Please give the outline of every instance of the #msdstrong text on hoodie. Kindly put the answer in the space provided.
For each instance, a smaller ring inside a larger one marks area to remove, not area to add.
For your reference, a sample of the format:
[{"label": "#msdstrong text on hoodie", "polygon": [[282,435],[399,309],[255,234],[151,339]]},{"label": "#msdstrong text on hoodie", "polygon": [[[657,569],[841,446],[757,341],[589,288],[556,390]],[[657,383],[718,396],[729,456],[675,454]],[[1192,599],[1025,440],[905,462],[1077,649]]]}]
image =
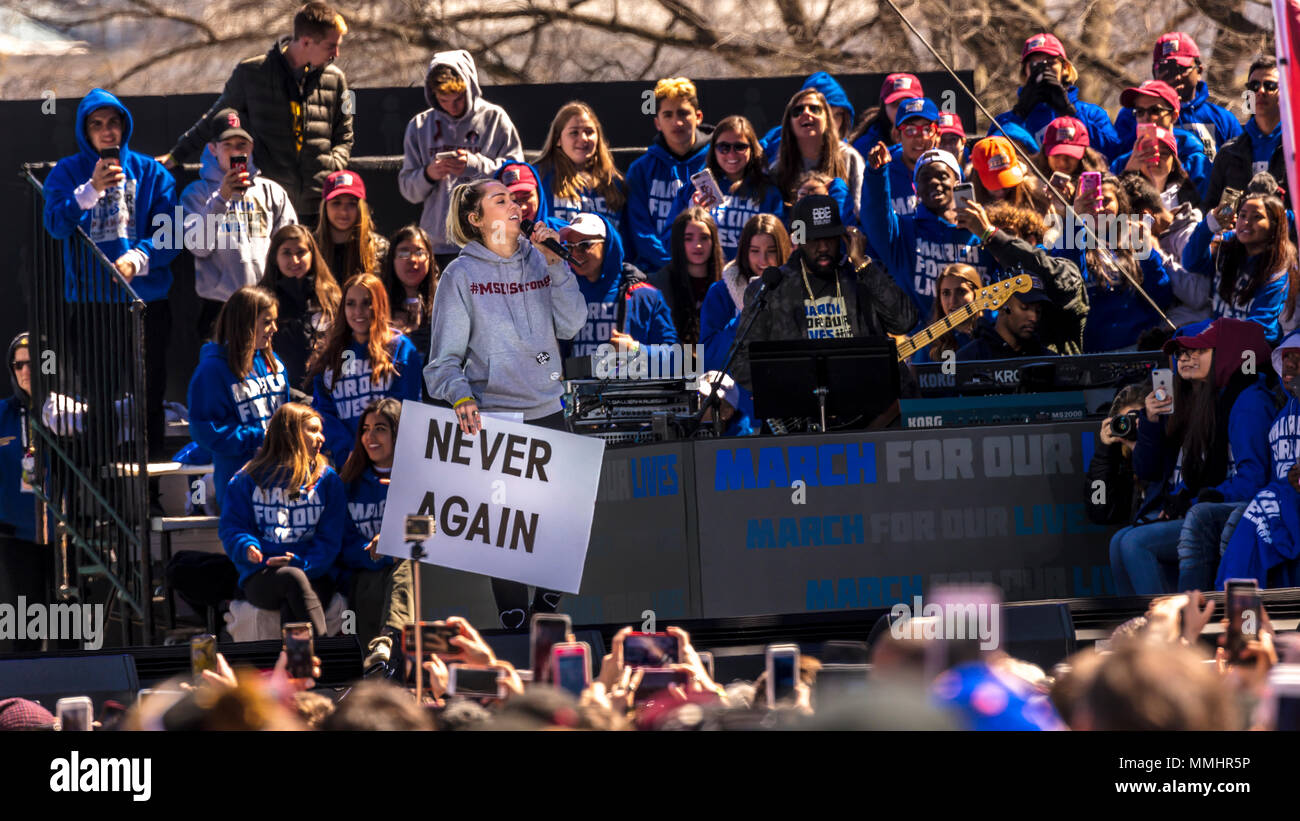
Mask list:
[{"label": "#msdstrong text on hoodie", "polygon": [[245,377],[236,376],[228,364],[228,346],[215,343],[206,343],[201,350],[199,363],[190,381],[187,400],[190,413],[190,432],[194,442],[212,453],[215,485],[218,503],[223,502],[227,486],[234,473],[256,454],[264,441],[266,427],[277,408],[289,401],[288,378],[283,364],[276,355],[273,369],[260,350],[254,354],[252,371]]},{"label": "#msdstrong text on hoodie", "polygon": [[359,421],[366,407],[373,401],[388,397],[403,400],[421,401],[421,360],[414,346],[407,337],[394,331],[387,348],[398,373],[379,380],[372,379],[373,364],[370,358],[368,346],[354,340],[345,348],[337,375],[329,365],[313,379],[313,408],[321,414],[324,423],[325,447],[336,463],[342,465],[346,460],[354,444]]},{"label": "#msdstrong text on hoodie", "polygon": [[[435,254],[453,254],[460,249],[445,236],[445,223],[452,190],[459,184],[493,176],[505,160],[523,161],[524,157],[522,145],[518,132],[504,109],[483,99],[475,63],[468,51],[456,50],[436,53],[426,74],[425,96],[430,108],[412,118],[406,128],[403,165],[398,177],[399,188],[403,196],[412,203],[424,203],[419,225],[432,237]],[[467,84],[466,110],[459,118],[453,118],[437,106],[436,99],[428,85],[434,69],[442,65],[450,66]],[[436,153],[464,149],[469,153],[465,172],[458,178],[447,177],[432,183],[425,173],[426,166],[435,160]]]},{"label": "#msdstrong text on hoodie", "polygon": [[[60,160],[45,181],[44,226],[57,239],[68,240],[79,226],[111,262],[130,252],[138,264],[131,287],[145,303],[166,299],[173,279],[169,265],[181,249],[169,241],[155,241],[155,230],[170,239],[172,232],[162,228],[175,217],[177,202],[172,175],[152,158],[129,149],[133,126],[132,116],[113,94],[96,88],[80,101],[76,116],[76,137],[80,152]],[[99,156],[89,140],[85,123],[92,113],[103,108],[115,108],[123,118],[119,165],[123,168],[124,183],[97,193],[89,183]],[[64,242],[65,298],[73,302],[110,302],[109,273],[94,263],[82,262],[91,270],[79,270],[73,242]],[[110,301],[126,301],[124,292]]]},{"label": "#msdstrong text on hoodie", "polygon": [[[219,534],[223,547],[238,571],[240,587],[272,557],[294,553],[290,566],[301,568],[310,579],[335,574],[335,562],[341,550],[347,512],[346,495],[342,481],[332,468],[326,466],[317,483],[291,492],[288,488],[270,483],[259,483],[245,471],[238,472],[229,484],[220,519]],[[262,564],[255,564],[248,560],[247,549],[250,545],[262,553]]]}]

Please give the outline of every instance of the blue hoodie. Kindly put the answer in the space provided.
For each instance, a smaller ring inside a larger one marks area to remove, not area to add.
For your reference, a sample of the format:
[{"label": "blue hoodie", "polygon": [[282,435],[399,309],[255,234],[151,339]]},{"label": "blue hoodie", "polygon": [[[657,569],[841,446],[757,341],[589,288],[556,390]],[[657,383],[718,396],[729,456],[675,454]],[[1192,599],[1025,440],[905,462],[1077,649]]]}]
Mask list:
[{"label": "blue hoodie", "polygon": [[561,199],[556,192],[556,187],[553,170],[548,170],[545,175],[538,174],[542,191],[542,207],[550,217],[569,223],[580,213],[595,213],[607,218],[623,236],[626,243],[627,186],[625,181],[620,179],[615,181],[615,185],[625,196],[624,206],[616,211],[608,206],[604,197],[591,188],[581,190],[577,199]]},{"label": "blue hoodie", "polygon": [[31,485],[23,480],[23,459],[32,443],[26,404],[18,394],[0,402],[0,523],[12,527],[14,538],[32,542],[36,539],[36,520],[35,496]]},{"label": "blue hoodie", "polygon": [[[720,280],[710,285],[701,308],[700,327],[700,342],[704,347],[703,367],[706,372],[722,369],[738,329],[739,313],[726,282]],[[739,398],[736,415],[723,435],[748,435],[760,432],[761,424],[752,417],[753,405],[752,394],[738,383]],[[723,276],[729,276],[730,266]]]},{"label": "blue hoodie", "polygon": [[[550,206],[550,197],[546,194],[545,187],[539,187],[538,194],[539,205],[537,213],[533,221],[538,224],[544,225],[558,231],[569,223],[567,219],[558,219],[553,216]],[[535,179],[542,181],[541,176],[533,165],[521,161],[508,160],[494,173],[493,178],[500,181],[507,167],[514,165],[524,165],[532,171]]]},{"label": "blue hoodie", "polygon": [[214,481],[218,503],[222,502],[230,479],[262,446],[269,421],[278,407],[289,401],[287,374],[278,356],[274,357],[274,371],[260,350],[254,354],[252,372],[242,379],[234,374],[227,361],[228,346],[207,342],[200,351],[200,360],[191,378],[187,398],[190,415],[190,433],[195,444],[211,452],[214,471]]},{"label": "blue hoodie", "polygon": [[[341,550],[347,512],[346,493],[342,482],[333,469],[327,466],[318,481],[309,488],[301,488],[297,498],[289,499],[285,487],[261,486],[245,471],[240,470],[230,482],[222,508],[218,531],[223,547],[238,571],[240,587],[272,557],[294,553],[290,566],[301,568],[310,579],[336,576],[335,562]],[[247,550],[251,545],[262,553],[262,562],[256,565],[248,560]]]},{"label": "blue hoodie", "polygon": [[[1174,124],[1190,132],[1204,143],[1204,137],[1208,137],[1213,143],[1206,153],[1211,156],[1226,142],[1242,134],[1242,125],[1230,111],[1210,102],[1207,83],[1201,80],[1197,86],[1191,101],[1181,103],[1178,117]],[[1115,129],[1120,141],[1121,151],[1130,152],[1136,139],[1136,120],[1131,108],[1124,107],[1115,118]],[[1198,133],[1203,130],[1194,127],[1199,124],[1204,125],[1205,135]]]},{"label": "blue hoodie", "polygon": [[[772,183],[765,181],[757,194],[744,185],[734,194],[725,193],[730,186],[728,180],[718,180],[724,192],[724,202],[708,210],[718,228],[719,238],[725,262],[733,260],[738,252],[739,240],[745,224],[757,214],[772,214],[784,222],[785,211],[783,197],[779,189]],[[671,252],[671,240],[672,224],[679,215],[692,205],[694,186],[682,186],[671,210],[662,239],[664,247]]]},{"label": "blue hoodie", "polygon": [[346,486],[348,516],[342,548],[339,558],[339,565],[347,570],[376,571],[392,565],[396,562],[392,556],[381,556],[372,560],[366,548],[374,537],[380,533],[389,487],[388,474],[381,475],[372,468],[366,470],[358,479]]},{"label": "blue hoodie", "polygon": [[569,344],[569,356],[584,356],[595,354],[600,346],[608,343],[617,321],[617,298],[620,284],[625,276],[636,280],[627,291],[624,325],[622,331],[640,343],[647,345],[677,343],[677,335],[670,311],[661,293],[646,281],[644,273],[632,266],[624,263],[624,251],[621,238],[605,217],[601,216],[606,226],[607,237],[601,275],[595,282],[575,273],[575,278],[587,305],[587,322]]},{"label": "blue hoodie", "polygon": [[[1208,193],[1212,164],[1204,149],[1204,145],[1199,136],[1176,126],[1173,131],[1178,149],[1178,158],[1190,178],[1199,196],[1203,201]],[[1130,140],[1129,149],[1112,161],[1110,171],[1117,176],[1122,175],[1132,154]]]},{"label": "blue hoodie", "polygon": [[1275,481],[1258,492],[1246,507],[1222,557],[1216,578],[1216,587],[1222,588],[1227,580],[1233,578],[1254,578],[1261,588],[1293,587],[1300,583],[1300,504],[1300,497],[1287,481]]},{"label": "blue hoodie", "polygon": [[675,199],[681,187],[692,187],[690,177],[704,168],[708,150],[708,141],[702,128],[696,133],[696,141],[683,159],[674,157],[660,133],[644,154],[632,163],[626,175],[628,197],[626,233],[633,245],[630,261],[642,270],[657,271],[669,262],[670,254],[662,239]]},{"label": "blue hoodie", "polygon": [[[855,110],[847,94],[839,83],[829,73],[822,71],[810,75],[800,87],[800,91],[813,88],[821,92],[832,109],[844,109],[848,111],[850,128],[856,119]],[[777,125],[769,130],[759,141],[765,157],[772,158],[778,154],[781,142],[781,125]],[[875,142],[871,142],[865,150],[858,149],[864,158]],[[858,147],[855,142],[854,149]],[[849,136],[845,133],[842,137]]]},{"label": "blue hoodie", "polygon": [[[65,291],[67,301],[125,301],[125,293],[111,300],[108,274],[95,264],[94,277],[88,285],[79,281],[87,272],[80,272],[71,237],[80,226],[112,263],[132,249],[141,252],[148,261],[147,270],[131,280],[131,287],[145,303],[166,299],[173,279],[169,266],[184,243],[174,241],[183,231],[183,213],[178,204],[173,176],[152,157],[130,150],[129,141],[133,131],[133,117],[114,95],[101,89],[94,89],[81,100],[76,114],[76,137],[80,152],[60,160],[45,181],[44,226],[51,236],[64,241]],[[90,181],[99,156],[86,135],[86,120],[94,111],[107,107],[118,109],[123,121],[119,163],[126,179],[123,187],[103,191],[91,209],[83,210],[76,197],[76,189]]]},{"label": "blue hoodie", "polygon": [[[1125,149],[1107,112],[1102,106],[1078,100],[1078,88],[1070,85],[1067,89],[1068,98],[1075,108],[1077,119],[1084,123],[1087,129],[1091,147],[1111,159]],[[1018,125],[1023,128],[1041,145],[1048,125],[1059,116],[1046,102],[1038,102],[1026,117],[1022,118],[1013,111],[1006,111],[995,118],[998,123]],[[990,134],[995,132],[991,127]]]},{"label": "blue hoodie", "polygon": [[[1135,344],[1143,331],[1160,324],[1162,320],[1146,300],[1133,289],[1126,280],[1118,287],[1108,288],[1103,277],[1089,271],[1086,252],[1073,248],[1061,248],[1051,250],[1053,256],[1068,259],[1078,265],[1086,285],[1090,308],[1085,326],[1083,349],[1084,353],[1097,353],[1115,351]],[[1161,254],[1154,250],[1146,259],[1139,261],[1142,275],[1141,286],[1164,311],[1172,301],[1172,283]]]},{"label": "blue hoodie", "polygon": [[407,337],[397,332],[389,345],[389,353],[397,369],[397,375],[388,377],[383,385],[372,384],[369,348],[354,340],[344,351],[342,365],[336,382],[332,368],[316,374],[313,380],[313,406],[324,420],[325,448],[338,466],[344,464],[355,442],[357,425],[366,407],[375,400],[390,397],[400,400],[422,401],[422,364],[418,353]]},{"label": "blue hoodie", "polygon": [[[1190,272],[1212,278],[1211,297],[1211,309],[1215,317],[1252,320],[1264,326],[1269,344],[1274,344],[1281,336],[1280,316],[1285,304],[1288,290],[1288,280],[1285,270],[1277,272],[1264,282],[1251,300],[1245,304],[1224,302],[1219,293],[1220,277],[1217,263],[1218,255],[1209,252],[1213,233],[1208,224],[1208,216],[1195,228],[1183,251],[1183,266]],[[1239,273],[1239,286],[1244,285],[1263,255],[1247,258]]]},{"label": "blue hoodie", "polygon": [[[894,212],[899,217],[909,216],[916,212],[916,193],[913,171],[908,168],[903,158],[903,149],[901,143],[890,147],[891,160],[887,165],[889,184]],[[878,209],[883,207],[883,203],[869,198],[868,188],[864,183],[863,192],[863,200],[860,206],[860,213],[865,215],[868,209]]]},{"label": "blue hoodie", "polygon": [[977,238],[968,230],[947,221],[920,204],[912,215],[899,217],[893,210],[889,178],[882,170],[867,167],[864,178],[864,200],[887,204],[883,207],[862,212],[862,226],[871,247],[880,253],[883,263],[898,284],[911,295],[921,317],[929,317],[938,277],[945,265],[963,261],[975,267],[985,282],[989,281],[992,260],[976,243]]},{"label": "blue hoodie", "polygon": [[[1269,443],[1271,451],[1271,466],[1270,477],[1272,481],[1285,481],[1289,471],[1300,457],[1300,399],[1287,393],[1287,400],[1274,419],[1269,431]],[[1274,370],[1280,376],[1283,371],[1283,354],[1286,349],[1300,348],[1300,329],[1296,329],[1282,339],[1274,350],[1271,357]]]}]

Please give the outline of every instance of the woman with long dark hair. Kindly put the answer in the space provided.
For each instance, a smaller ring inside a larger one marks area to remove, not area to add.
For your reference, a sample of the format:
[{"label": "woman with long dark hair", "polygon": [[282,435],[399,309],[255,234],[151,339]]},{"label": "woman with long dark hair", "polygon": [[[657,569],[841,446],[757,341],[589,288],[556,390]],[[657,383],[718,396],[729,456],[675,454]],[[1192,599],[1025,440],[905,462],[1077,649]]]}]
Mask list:
[{"label": "woman with long dark hair", "polygon": [[431,241],[426,232],[416,224],[412,223],[398,230],[390,239],[391,252],[386,256],[381,277],[387,291],[392,326],[407,336],[415,347],[422,367],[429,349],[432,307],[438,279],[441,273],[433,254]]},{"label": "woman with long dark hair", "polygon": [[848,202],[839,203],[843,220],[847,225],[855,221],[860,201],[865,163],[861,155],[841,140],[827,100],[819,90],[809,88],[797,92],[788,103],[783,114],[780,149],[768,170],[782,193],[787,208],[796,202],[797,182],[803,173],[813,170],[844,180],[848,187]]},{"label": "woman with long dark hair", "polygon": [[[1250,500],[1269,478],[1269,428],[1276,409],[1269,385],[1271,376],[1270,351],[1258,323],[1220,318],[1199,334],[1172,338],[1163,348],[1176,362],[1172,397],[1153,390],[1145,399],[1145,411],[1139,418],[1137,443],[1133,451],[1133,468],[1138,479],[1163,484],[1159,493],[1150,493],[1134,518],[1135,524],[1119,530],[1110,541],[1110,559],[1119,595],[1168,593],[1186,589],[1204,589],[1205,560],[1180,549],[1180,539],[1201,514],[1202,505]],[[1258,370],[1243,368],[1242,363],[1253,357]]]},{"label": "woman with long dark hair", "polygon": [[[587,324],[587,304],[569,267],[541,243],[558,236],[549,226],[537,225],[529,238],[520,231],[520,210],[504,184],[492,179],[458,185],[452,193],[445,234],[463,250],[445,269],[434,302],[432,347],[424,375],[430,396],[453,407],[463,434],[473,436],[481,431],[481,410],[522,413],[526,423],[563,431],[562,384],[558,379],[561,339],[570,340]],[[530,606],[527,585],[493,578],[492,585],[503,628],[519,628],[527,623],[528,612],[554,612],[562,594],[538,588]]]},{"label": "woman with long dark hair", "polygon": [[288,380],[284,365],[272,349],[278,314],[275,298],[262,287],[244,287],[237,290],[223,306],[217,318],[215,340],[202,346],[199,363],[190,381],[187,402],[190,413],[189,429],[195,443],[212,453],[217,501],[221,502],[231,477],[263,445],[266,427],[277,408],[289,400]]},{"label": "woman with long dark hair", "polygon": [[342,299],[342,293],[310,231],[302,225],[292,224],[279,229],[272,237],[262,280],[258,283],[276,298],[278,306],[277,329],[272,344],[284,364],[291,391],[305,399],[307,363],[335,319]]},{"label": "woman with long dark hair", "polygon": [[249,602],[260,609],[280,610],[282,622],[311,621],[316,636],[326,635],[324,609],[336,590],[335,562],[341,548],[347,508],[343,484],[321,452],[324,437],[320,415],[306,405],[287,403],[279,407],[269,422],[261,449],[230,481],[223,504],[218,533],[224,548],[239,573],[238,584]]},{"label": "woman with long dark hair", "polygon": [[1213,316],[1256,321],[1263,326],[1270,345],[1280,339],[1284,326],[1292,321],[1295,309],[1297,287],[1296,250],[1289,237],[1287,207],[1277,196],[1246,194],[1240,203],[1232,227],[1215,243],[1215,234],[1223,228],[1212,210],[1192,234],[1183,252],[1183,264],[1190,271],[1212,278],[1211,309]]},{"label": "woman with long dark hair", "polygon": [[724,265],[719,239],[719,230],[709,212],[699,206],[692,206],[678,215],[672,224],[669,247],[671,255],[670,263],[650,277],[650,284],[659,289],[671,312],[679,344],[694,344],[700,341],[700,310],[710,286],[719,280]]},{"label": "woman with long dark hair", "polygon": [[[945,267],[939,275],[936,285],[936,297],[933,303],[930,318],[924,323],[926,327],[940,321],[953,312],[974,301],[979,291],[984,287],[979,272],[972,266],[962,263],[954,263]],[[958,350],[973,340],[977,326],[993,324],[988,316],[978,314],[938,338],[929,345],[918,349],[911,360],[913,364],[942,361],[949,350],[954,356]]]},{"label": "woman with long dark hair", "polygon": [[379,270],[388,249],[388,241],[374,229],[373,219],[367,202],[364,182],[356,171],[344,170],[331,173],[325,181],[322,200],[322,210],[315,231],[315,237],[326,261],[337,278],[345,279],[358,273],[375,273]]},{"label": "woman with long dark hair", "polygon": [[308,363],[308,374],[313,377],[313,405],[325,421],[326,450],[337,465],[342,465],[349,455],[361,414],[373,399],[388,397],[421,401],[421,360],[410,340],[390,325],[387,292],[378,277],[365,273],[352,276],[343,284],[344,299],[340,318],[331,329],[325,343]]},{"label": "woman with long dark hair", "polygon": [[356,634],[369,642],[371,652],[386,637],[389,650],[405,624],[416,621],[413,600],[413,566],[409,560],[377,555],[376,550],[385,509],[401,413],[401,403],[392,397],[373,401],[362,414],[354,448],[339,474],[347,494],[348,518],[342,549],[339,556],[340,582],[357,617]]}]

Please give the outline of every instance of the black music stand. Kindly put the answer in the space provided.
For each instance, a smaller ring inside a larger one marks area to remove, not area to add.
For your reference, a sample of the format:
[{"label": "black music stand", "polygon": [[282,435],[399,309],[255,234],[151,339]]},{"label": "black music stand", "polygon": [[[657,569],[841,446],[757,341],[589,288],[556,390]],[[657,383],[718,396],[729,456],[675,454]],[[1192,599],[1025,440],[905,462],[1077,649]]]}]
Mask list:
[{"label": "black music stand", "polygon": [[756,416],[761,419],[797,417],[820,419],[822,431],[827,430],[827,416],[843,420],[861,416],[862,428],[896,403],[900,393],[900,375],[895,342],[888,337],[859,337],[842,339],[803,339],[757,342],[751,343],[749,353]]}]

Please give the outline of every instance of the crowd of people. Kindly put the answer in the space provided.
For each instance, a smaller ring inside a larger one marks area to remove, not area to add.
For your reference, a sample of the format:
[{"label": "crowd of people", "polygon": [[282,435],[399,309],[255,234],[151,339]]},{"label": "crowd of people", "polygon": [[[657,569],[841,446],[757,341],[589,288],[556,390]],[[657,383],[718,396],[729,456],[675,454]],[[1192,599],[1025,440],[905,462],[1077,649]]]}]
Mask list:
[{"label": "crowd of people", "polygon": [[[597,110],[578,100],[561,107],[532,163],[507,111],[485,99],[473,57],[465,50],[435,53],[423,81],[428,107],[408,122],[398,189],[423,209],[419,221],[385,236],[374,224],[362,175],[349,168],[354,126],[346,75],[334,64],[348,25],[331,5],[310,1],[294,15],[292,36],[238,65],[208,112],[158,158],[131,149],[132,115],[116,96],[96,88],[78,105],[75,154],[60,161],[45,181],[45,230],[62,240],[83,229],[145,304],[149,451],[162,456],[171,265],[181,252],[192,253],[205,343],[187,392],[194,461],[211,460],[224,544],[244,598],[324,631],[324,606],[339,592],[363,615],[372,647],[387,650],[410,615],[411,567],[374,553],[403,399],[452,407],[465,434],[478,433],[485,412],[519,413],[527,424],[563,429],[561,360],[602,350],[700,344],[706,370],[721,369],[750,315],[759,311],[723,382],[727,435],[757,433],[748,350],[753,341],[913,334],[971,303],[990,282],[1028,273],[1032,287],[921,345],[911,363],[1163,349],[1176,363],[1170,390],[1128,385],[1118,392],[1088,474],[1109,490],[1089,508],[1095,521],[1121,526],[1110,545],[1117,592],[1151,594],[1215,587],[1231,575],[1291,585],[1300,552],[1300,494],[1297,476],[1300,352],[1294,217],[1286,203],[1277,61],[1261,55],[1247,71],[1248,120],[1210,102],[1200,49],[1184,32],[1165,33],[1153,43],[1151,79],[1123,91],[1117,116],[1078,97],[1078,71],[1055,35],[1038,33],[1023,43],[1017,103],[980,138],[928,96],[915,74],[892,73],[861,114],[829,73],[812,74],[769,131],[731,112],[708,125],[694,82],[679,76],[655,83],[652,142],[624,173],[616,167]],[[9,348],[16,394],[0,419],[0,504],[20,592],[49,584],[32,544],[29,340],[22,335]],[[107,299],[109,275],[65,241],[66,299],[75,306]],[[500,613],[554,613],[560,594],[494,579]],[[167,243],[155,230],[180,208],[184,243]],[[172,169],[198,158],[200,177],[178,194]],[[765,270],[780,271],[765,306],[754,298]]]}]

